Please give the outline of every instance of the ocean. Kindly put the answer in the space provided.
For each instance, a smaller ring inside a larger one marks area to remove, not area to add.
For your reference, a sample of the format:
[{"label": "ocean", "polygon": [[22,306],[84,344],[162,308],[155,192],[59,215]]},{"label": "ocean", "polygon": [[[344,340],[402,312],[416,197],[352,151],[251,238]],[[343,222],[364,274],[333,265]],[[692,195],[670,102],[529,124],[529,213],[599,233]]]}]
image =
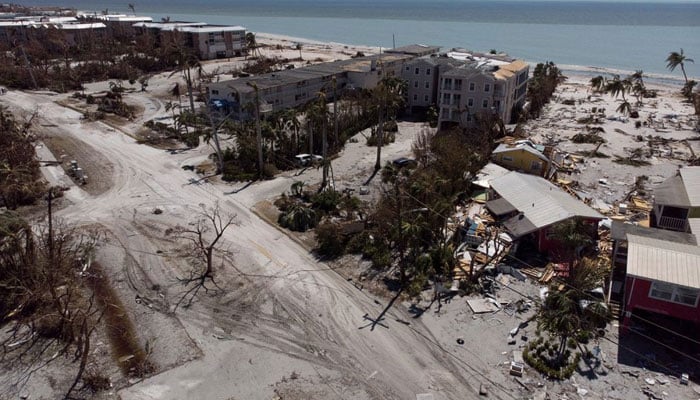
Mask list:
[{"label": "ocean", "polygon": [[[329,42],[387,47],[416,43],[438,45],[446,49],[460,47],[480,51],[494,49],[531,62],[552,61],[568,69],[584,69],[596,74],[595,67],[615,69],[625,72],[642,69],[646,74],[670,75],[683,79],[679,69],[672,73],[666,69],[665,59],[671,51],[683,49],[688,58],[695,58],[697,63],[685,63],[688,76],[700,81],[700,4],[697,0],[688,2],[658,1],[654,2],[608,1],[536,1],[520,0],[498,1],[470,0],[264,0],[224,1],[150,0],[134,4],[136,14],[152,16],[156,20],[166,16],[173,20],[199,21],[215,24],[244,25],[249,31],[272,33]],[[129,0],[113,1],[60,1],[35,0],[22,3],[29,5],[62,5],[88,10],[131,13],[127,6]]]}]

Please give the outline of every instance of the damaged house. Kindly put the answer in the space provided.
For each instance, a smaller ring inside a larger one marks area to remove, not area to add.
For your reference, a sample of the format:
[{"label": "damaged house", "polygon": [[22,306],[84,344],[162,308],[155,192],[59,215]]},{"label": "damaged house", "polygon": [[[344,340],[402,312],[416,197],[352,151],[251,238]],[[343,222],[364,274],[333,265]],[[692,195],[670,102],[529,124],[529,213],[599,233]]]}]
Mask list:
[{"label": "damaged house", "polygon": [[582,219],[584,223],[593,227],[590,231],[593,239],[597,239],[597,224],[604,216],[543,178],[514,171],[490,181],[491,188],[490,199],[485,206],[497,219],[511,236],[517,241],[530,241],[539,252],[546,253],[551,255],[562,254],[562,245],[556,238],[554,228],[558,223],[573,219]]},{"label": "damaged house", "polygon": [[684,167],[679,170],[678,174],[670,178],[655,188],[654,204],[650,216],[650,226],[670,230],[700,234],[700,167]]},{"label": "damaged house", "polygon": [[545,177],[549,177],[554,170],[551,161],[543,154],[544,146],[537,147],[531,142],[527,140],[522,140],[511,144],[503,143],[498,146],[492,153],[491,160],[495,163],[507,169]]}]

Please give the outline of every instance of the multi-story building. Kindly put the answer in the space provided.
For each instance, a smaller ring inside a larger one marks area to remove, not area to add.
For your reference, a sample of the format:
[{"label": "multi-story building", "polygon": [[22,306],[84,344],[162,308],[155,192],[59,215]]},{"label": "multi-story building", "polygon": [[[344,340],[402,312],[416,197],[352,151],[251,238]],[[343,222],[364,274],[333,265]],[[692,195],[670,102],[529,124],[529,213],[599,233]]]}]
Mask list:
[{"label": "multi-story building", "polygon": [[413,60],[406,64],[401,74],[401,78],[405,80],[407,85],[406,98],[411,112],[423,111],[431,106],[435,106],[438,96],[439,78],[442,71],[449,70],[461,64],[461,62],[447,57],[434,57],[421,57]]},{"label": "multi-story building", "polygon": [[439,109],[439,123],[442,128],[451,125],[468,126],[475,122],[477,115],[484,112],[495,113],[506,123],[516,120],[519,109],[524,105],[529,69],[528,63],[501,55],[488,55],[455,51],[450,53],[418,58],[407,64],[402,74],[408,85],[407,102],[412,111],[434,106]]},{"label": "multi-story building", "polygon": [[400,53],[388,53],[306,66],[294,69],[278,71],[271,73],[210,83],[207,87],[207,93],[209,100],[218,104],[233,118],[243,120],[252,118],[252,106],[256,101],[256,87],[260,103],[266,111],[274,112],[303,105],[316,98],[319,92],[324,92],[328,100],[333,99],[333,93],[339,95],[346,89],[370,89],[376,86],[384,76],[398,76],[406,62],[415,57],[411,55]]}]

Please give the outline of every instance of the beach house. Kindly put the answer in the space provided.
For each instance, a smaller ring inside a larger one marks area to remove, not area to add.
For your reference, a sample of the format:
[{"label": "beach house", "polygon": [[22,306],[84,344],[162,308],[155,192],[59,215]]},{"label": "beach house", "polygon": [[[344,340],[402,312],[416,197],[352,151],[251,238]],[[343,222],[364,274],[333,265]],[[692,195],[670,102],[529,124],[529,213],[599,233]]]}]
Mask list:
[{"label": "beach house", "polygon": [[544,177],[548,177],[553,170],[551,161],[543,154],[544,146],[537,146],[528,140],[523,140],[512,143],[502,143],[492,152],[491,159],[493,162],[508,169],[525,173]]},{"label": "beach house", "polygon": [[518,241],[527,241],[534,245],[537,251],[555,256],[563,254],[561,241],[557,240],[555,230],[558,223],[573,219],[579,219],[587,226],[591,227],[590,231],[591,239],[597,239],[597,224],[604,216],[545,179],[537,176],[513,171],[489,181],[490,187],[489,199],[484,206],[493,214],[511,236]]},{"label": "beach house", "polygon": [[670,178],[655,188],[653,208],[650,214],[650,226],[665,229],[700,234],[700,167],[685,167],[680,169],[676,175]]},{"label": "beach house", "polygon": [[627,246],[626,277],[624,284],[623,317],[622,332],[624,332],[633,324],[647,321],[677,330],[684,330],[689,324],[696,327],[689,330],[694,333],[700,321],[700,247],[696,245],[627,233]]}]

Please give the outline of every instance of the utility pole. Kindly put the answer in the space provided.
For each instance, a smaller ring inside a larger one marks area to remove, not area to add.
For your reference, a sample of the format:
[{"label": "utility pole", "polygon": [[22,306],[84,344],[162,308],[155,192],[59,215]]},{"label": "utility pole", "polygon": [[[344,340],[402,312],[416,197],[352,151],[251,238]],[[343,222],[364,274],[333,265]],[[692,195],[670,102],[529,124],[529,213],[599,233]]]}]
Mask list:
[{"label": "utility pole", "polygon": [[398,222],[399,224],[398,229],[399,251],[399,263],[400,279],[401,289],[405,288],[406,281],[405,260],[405,247],[403,235],[403,221],[402,198],[400,191],[400,178],[397,176],[394,183],[398,214]]}]

